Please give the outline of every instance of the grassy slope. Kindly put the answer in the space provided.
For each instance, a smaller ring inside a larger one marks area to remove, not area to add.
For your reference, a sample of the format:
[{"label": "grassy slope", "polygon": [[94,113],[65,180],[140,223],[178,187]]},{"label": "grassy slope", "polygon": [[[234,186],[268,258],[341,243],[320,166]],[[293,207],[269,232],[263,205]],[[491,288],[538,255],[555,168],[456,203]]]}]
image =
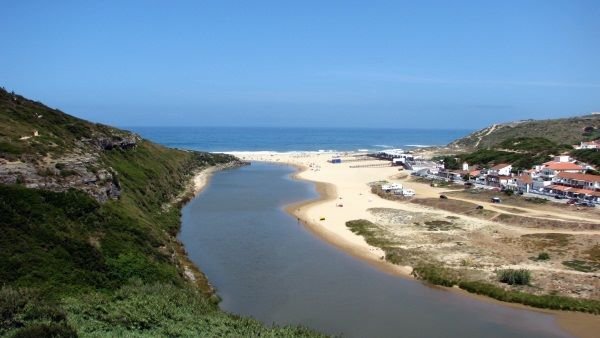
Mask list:
[{"label": "grassy slope", "polygon": [[600,169],[600,150],[596,149],[582,149],[578,150],[573,150],[570,155],[580,161],[582,161],[594,166],[598,169]]},{"label": "grassy slope", "polygon": [[[9,156],[18,156],[24,153],[30,157],[39,157],[51,153],[59,155],[73,148],[76,143],[83,138],[88,139],[92,137],[108,137],[116,135],[127,135],[126,132],[104,125],[91,123],[48,107],[41,103],[29,100],[19,95],[12,94],[0,88],[0,155]],[[26,140],[18,140],[22,136],[31,136],[34,130],[38,130],[40,136]]]},{"label": "grassy slope", "polygon": [[[0,336],[33,337],[58,335],[63,336],[225,336],[312,336],[317,334],[298,328],[268,328],[253,320],[240,318],[221,312],[211,299],[184,279],[173,254],[176,250],[173,236],[179,229],[179,208],[162,208],[183,190],[193,170],[234,160],[231,156],[191,152],[169,149],[142,140],[136,149],[104,151],[100,157],[102,164],[116,169],[122,190],[121,199],[100,204],[83,192],[73,190],[61,193],[30,189],[19,186],[0,186],[0,291]],[[64,128],[74,122],[94,133],[122,132],[108,127],[97,126],[55,111],[51,128],[45,131],[40,127],[40,132],[48,134],[48,139],[36,139],[34,144],[17,143],[21,147],[12,153],[19,156],[70,151],[80,134]],[[15,135],[31,128],[29,113],[43,111],[44,117],[54,113],[39,104],[21,98],[20,106],[26,104],[26,110],[0,111],[0,141],[10,145]]]},{"label": "grassy slope", "polygon": [[[588,140],[600,137],[600,115],[588,115],[576,117],[559,119],[545,120],[526,121],[518,123],[509,123],[500,125],[490,134],[482,137],[481,141],[477,148],[487,148],[492,147],[503,141],[511,138],[524,137],[542,137],[559,144],[568,144],[572,145],[584,140]],[[462,138],[454,141],[449,146],[458,146],[466,148],[473,148],[478,140],[477,136],[485,134],[491,128],[489,127]],[[584,133],[583,128],[592,126],[596,128],[596,131],[591,133]]]},{"label": "grassy slope", "polygon": [[466,162],[472,165],[477,165],[483,167],[489,167],[501,163],[511,163],[515,169],[529,169],[534,165],[543,163],[552,159],[552,155],[560,154],[566,151],[572,150],[572,146],[564,144],[559,144],[542,137],[518,137],[504,140],[490,149],[479,149],[469,153],[465,153],[454,156],[448,156],[440,157],[444,162],[447,169],[458,169],[462,167],[462,163]]}]

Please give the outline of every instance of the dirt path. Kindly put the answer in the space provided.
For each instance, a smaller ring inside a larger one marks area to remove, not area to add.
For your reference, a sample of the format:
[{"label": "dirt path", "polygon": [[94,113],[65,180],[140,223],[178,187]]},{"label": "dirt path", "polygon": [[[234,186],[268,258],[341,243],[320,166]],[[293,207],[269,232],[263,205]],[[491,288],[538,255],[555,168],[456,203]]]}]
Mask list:
[{"label": "dirt path", "polygon": [[[448,198],[452,199],[484,206],[485,209],[500,213],[523,217],[532,217],[555,221],[572,221],[590,223],[594,224],[600,222],[594,222],[588,217],[569,215],[569,214],[547,210],[537,210],[530,208],[508,205],[500,205],[502,209],[498,207],[498,205],[490,202],[482,201],[475,199],[471,199],[463,197],[452,196]],[[462,191],[461,189],[451,190],[430,187],[429,185],[424,183],[404,180],[409,186],[420,186],[418,189],[418,198],[439,198],[440,195],[446,194],[452,192],[458,192]],[[517,211],[510,211],[509,209],[519,210]]]},{"label": "dirt path", "polygon": [[484,134],[480,136],[478,136],[478,140],[475,145],[474,148],[477,148],[480,143],[481,142],[483,137],[487,136],[493,132],[496,129],[497,125],[498,124],[493,124],[488,131]]},{"label": "dirt path", "polygon": [[518,210],[522,212],[514,212],[509,210],[503,209],[498,208],[497,205],[490,202],[485,202],[473,199],[464,198],[460,197],[452,196],[451,198],[456,200],[473,203],[480,205],[483,205],[486,209],[494,211],[500,213],[514,215],[518,216],[533,217],[543,219],[558,221],[573,221],[589,223],[596,223],[591,221],[588,217],[583,217],[568,215],[567,214],[549,211],[539,211],[532,209],[514,206],[508,206],[512,209]]}]

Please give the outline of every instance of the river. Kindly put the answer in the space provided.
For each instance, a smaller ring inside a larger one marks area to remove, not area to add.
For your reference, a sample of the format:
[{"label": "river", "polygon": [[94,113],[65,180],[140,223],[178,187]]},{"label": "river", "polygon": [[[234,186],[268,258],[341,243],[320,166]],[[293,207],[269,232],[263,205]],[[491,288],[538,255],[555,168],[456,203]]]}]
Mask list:
[{"label": "river", "polygon": [[483,301],[443,289],[428,286],[418,281],[393,276],[349,255],[326,243],[307,230],[282,208],[287,204],[317,197],[317,193],[311,183],[299,181],[289,178],[295,169],[287,166],[260,163],[216,173],[204,191],[182,210],[182,228],[180,236],[192,261],[198,265],[218,291],[223,300],[220,306],[223,310],[240,315],[253,317],[265,323],[302,325],[324,333],[355,337],[566,337],[570,336],[559,328],[554,317],[543,313]]}]

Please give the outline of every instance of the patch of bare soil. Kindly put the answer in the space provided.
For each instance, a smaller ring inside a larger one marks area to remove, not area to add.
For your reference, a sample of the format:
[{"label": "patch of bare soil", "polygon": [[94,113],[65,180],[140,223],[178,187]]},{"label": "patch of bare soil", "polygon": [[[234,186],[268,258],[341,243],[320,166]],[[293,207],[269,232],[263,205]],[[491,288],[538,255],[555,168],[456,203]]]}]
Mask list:
[{"label": "patch of bare soil", "polygon": [[[451,216],[444,216],[434,212],[416,212],[385,208],[369,209],[374,217],[374,222],[384,236],[387,245],[397,247],[407,254],[403,262],[407,264],[429,259],[443,263],[446,267],[455,269],[468,278],[476,280],[484,280],[506,288],[518,288],[523,291],[536,294],[554,294],[591,299],[600,299],[600,271],[595,269],[597,263],[600,268],[600,234],[554,233],[529,233],[508,228],[497,220],[493,222],[480,221],[471,217]],[[527,269],[531,271],[532,277],[531,285],[515,287],[499,283],[496,279],[496,271],[503,268]],[[417,203],[454,212],[474,215],[473,204],[462,201],[428,199]],[[498,218],[495,212],[482,213],[486,209],[478,211],[482,218]]]},{"label": "patch of bare soil", "polygon": [[539,198],[516,195],[508,196],[502,193],[492,191],[477,189],[468,189],[466,190],[448,192],[446,195],[473,200],[474,204],[478,201],[489,202],[491,198],[497,196],[502,199],[502,205],[512,206],[514,207],[530,209],[533,211],[544,212],[559,212],[565,215],[580,217],[589,217],[590,220],[595,219],[600,219],[600,208],[581,207],[564,203],[559,203]]},{"label": "patch of bare soil", "polygon": [[[582,221],[569,221],[553,219],[550,215],[546,218],[541,218],[504,213],[488,210],[486,208],[475,203],[449,198],[446,199],[426,198],[411,199],[411,202],[455,213],[510,225],[528,228],[551,229],[588,230],[600,230],[600,223],[593,223]],[[495,205],[494,208],[499,208]]]}]

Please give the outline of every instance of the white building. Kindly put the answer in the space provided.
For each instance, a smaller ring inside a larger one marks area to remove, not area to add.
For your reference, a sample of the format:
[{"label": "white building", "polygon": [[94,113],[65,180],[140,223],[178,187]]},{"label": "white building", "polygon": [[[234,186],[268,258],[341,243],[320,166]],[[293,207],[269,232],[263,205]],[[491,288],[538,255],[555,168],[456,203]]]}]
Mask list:
[{"label": "white building", "polygon": [[490,169],[488,174],[490,175],[505,176],[510,176],[511,171],[512,169],[512,165],[510,164],[503,163],[495,166],[491,168]]},{"label": "white building", "polygon": [[581,142],[579,146],[575,146],[576,149],[600,149],[600,141],[596,140],[596,141],[585,142]]},{"label": "white building", "polygon": [[560,173],[581,173],[585,171],[583,167],[571,162],[565,162],[549,161],[551,162],[546,162],[540,172],[541,177],[547,180],[553,179],[557,175]]}]

